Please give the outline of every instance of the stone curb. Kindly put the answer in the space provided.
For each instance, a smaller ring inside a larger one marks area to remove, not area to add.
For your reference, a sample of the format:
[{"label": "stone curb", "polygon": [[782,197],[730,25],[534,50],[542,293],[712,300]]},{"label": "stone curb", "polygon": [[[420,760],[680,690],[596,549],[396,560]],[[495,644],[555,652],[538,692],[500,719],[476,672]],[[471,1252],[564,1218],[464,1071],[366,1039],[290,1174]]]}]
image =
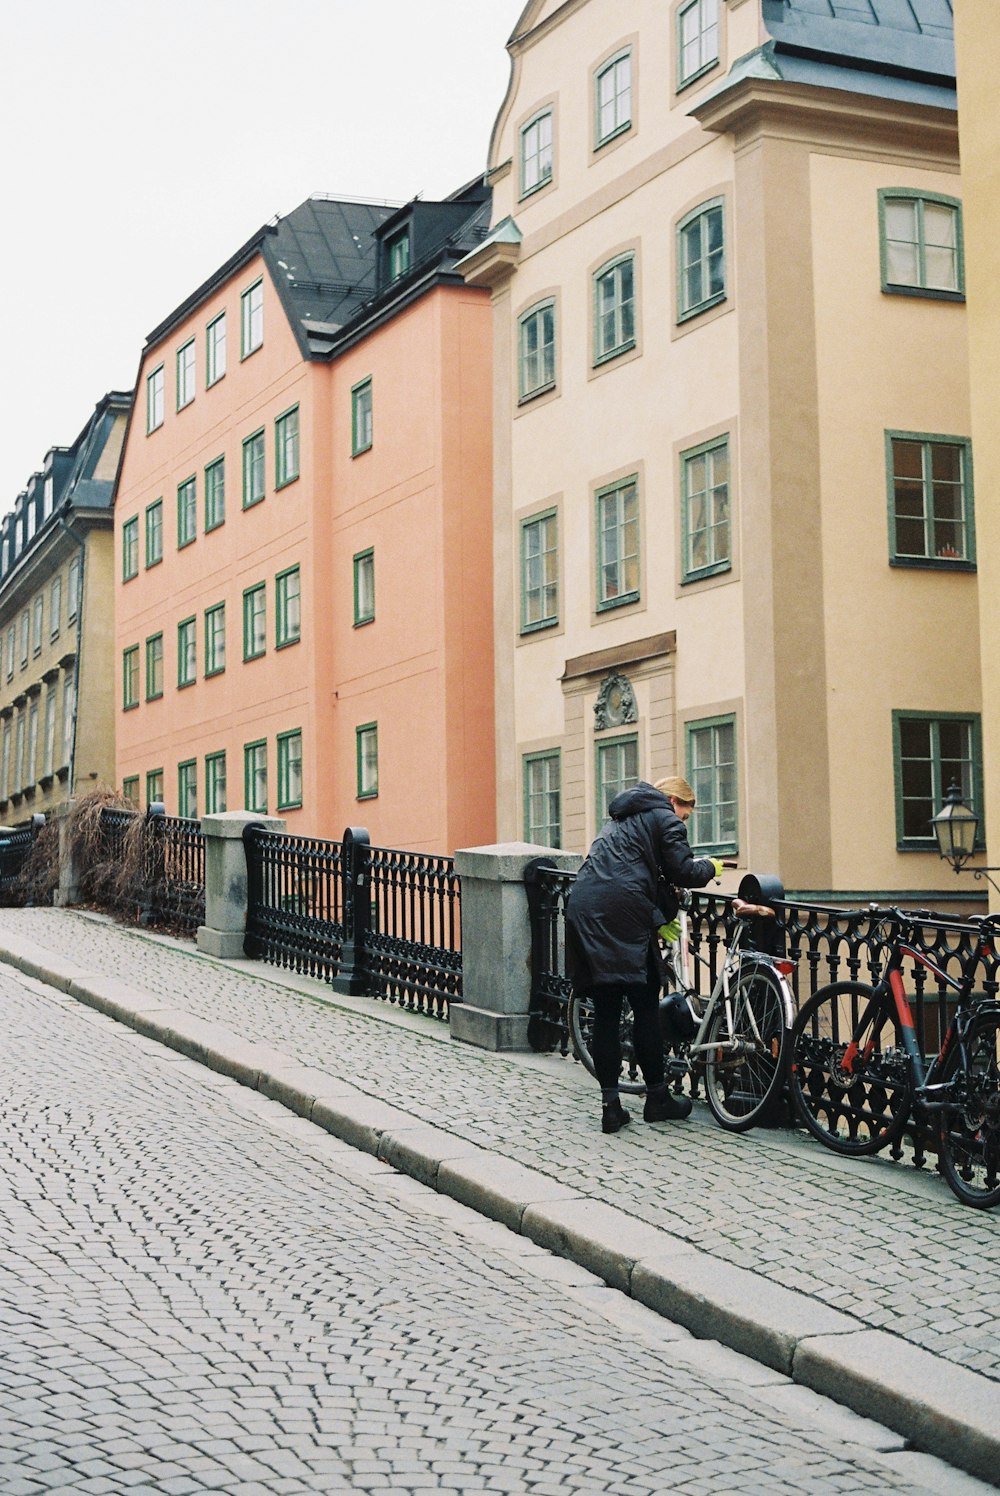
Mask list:
[{"label": "stone curb", "polygon": [[585,1269],[700,1338],[714,1340],[891,1429],[925,1451],[992,1484],[1000,1484],[1000,1389],[991,1381],[880,1330],[860,1329],[858,1321],[752,1272],[704,1255],[670,1233],[585,1196],[533,1169],[465,1141],[268,1046],[249,1043],[225,1028],[180,1010],[118,978],[89,973],[27,941],[9,941],[0,950],[1,961],[186,1056],[259,1092],[341,1140]]}]

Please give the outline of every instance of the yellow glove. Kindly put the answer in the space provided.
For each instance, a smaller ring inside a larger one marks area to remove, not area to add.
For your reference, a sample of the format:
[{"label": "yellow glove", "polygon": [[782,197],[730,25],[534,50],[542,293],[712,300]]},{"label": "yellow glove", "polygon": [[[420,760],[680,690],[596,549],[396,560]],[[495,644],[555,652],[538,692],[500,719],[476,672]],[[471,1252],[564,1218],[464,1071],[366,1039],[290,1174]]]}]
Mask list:
[{"label": "yellow glove", "polygon": [[679,939],[680,933],[680,922],[678,917],[671,921],[658,927],[658,934],[662,940],[668,943],[674,943]]},{"label": "yellow glove", "polygon": [[721,861],[715,858],[711,858],[714,868],[716,882],[721,878],[724,869]]}]

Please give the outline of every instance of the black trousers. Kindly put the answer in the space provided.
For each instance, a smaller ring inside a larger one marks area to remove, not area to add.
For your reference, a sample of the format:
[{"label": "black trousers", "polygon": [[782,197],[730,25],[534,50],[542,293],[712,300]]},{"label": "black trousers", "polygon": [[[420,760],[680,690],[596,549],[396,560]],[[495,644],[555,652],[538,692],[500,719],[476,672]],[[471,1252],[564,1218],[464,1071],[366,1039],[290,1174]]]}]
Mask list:
[{"label": "black trousers", "polygon": [[604,1091],[618,1086],[622,1060],[620,1030],[623,1002],[628,1001],[633,1013],[633,1040],[636,1058],[647,1089],[662,1083],[665,1075],[663,1044],[659,1020],[659,976],[650,957],[646,984],[602,984],[592,987],[588,993],[594,1004],[594,1021],[592,1037],[592,1054],[597,1078]]}]

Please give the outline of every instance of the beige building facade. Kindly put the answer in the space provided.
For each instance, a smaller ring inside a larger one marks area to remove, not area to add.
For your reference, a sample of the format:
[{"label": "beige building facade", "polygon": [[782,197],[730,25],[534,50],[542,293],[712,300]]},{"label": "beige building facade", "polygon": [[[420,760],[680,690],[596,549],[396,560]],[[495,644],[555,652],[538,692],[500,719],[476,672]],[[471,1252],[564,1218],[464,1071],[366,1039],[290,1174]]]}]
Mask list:
[{"label": "beige building facade", "polygon": [[115,781],[114,696],[115,683],[112,495],[132,394],[113,391],[104,397],[72,446],[52,448],[0,526],[0,822],[17,825],[95,786]]},{"label": "beige building facade", "polygon": [[[992,645],[1000,636],[1000,461],[1000,430],[996,414],[1000,406],[1000,200],[1000,155],[997,148],[998,126],[994,59],[1000,54],[1000,10],[989,0],[956,0],[955,23],[967,273],[972,420],[978,490],[980,497],[978,519],[980,628],[982,640],[983,741],[986,825],[995,826],[1000,812],[1000,654]],[[1000,899],[993,893],[993,908],[1000,907]]]},{"label": "beige building facade", "polygon": [[957,142],[950,27],[875,28],[813,6],[754,0],[531,0],[510,40],[511,82],[491,140],[492,233],[462,266],[469,282],[492,288],[494,315],[495,650],[497,677],[498,834],[583,851],[604,819],[608,798],[626,783],[681,771],[696,785],[693,842],[815,896],[955,895],[943,877],[929,822],[951,775],[982,796],[976,559]]}]

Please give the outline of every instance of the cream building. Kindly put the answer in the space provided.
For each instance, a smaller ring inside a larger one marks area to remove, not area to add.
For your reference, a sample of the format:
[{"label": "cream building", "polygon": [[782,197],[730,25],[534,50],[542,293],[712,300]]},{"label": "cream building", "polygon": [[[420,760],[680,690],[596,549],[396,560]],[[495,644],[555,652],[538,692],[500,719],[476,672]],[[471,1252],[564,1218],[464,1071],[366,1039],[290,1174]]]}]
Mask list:
[{"label": "cream building", "polygon": [[[1000,509],[1000,429],[996,414],[1000,404],[1000,192],[1000,162],[995,60],[1000,53],[1000,8],[991,0],[956,0],[955,21],[967,271],[972,414],[979,507],[977,528],[982,584],[979,589],[982,639],[983,739],[986,822],[992,827],[1000,816],[1000,653],[992,643],[1000,637]],[[1000,905],[994,893],[994,909]]]},{"label": "cream building", "polygon": [[498,834],[583,850],[602,822],[609,796],[635,778],[685,772],[699,794],[692,841],[812,896],[957,895],[935,853],[930,821],[952,776],[982,799],[975,536],[952,38],[948,0],[925,0],[919,12],[887,0],[866,0],[870,14],[836,0],[529,0],[509,43],[511,78],[490,145],[491,235],[462,265],[468,281],[492,288],[494,315],[495,646],[497,675]]},{"label": "cream building", "polygon": [[52,448],[0,525],[0,821],[18,825],[101,782],[114,783],[114,702],[118,681],[114,651],[112,496],[132,395],[113,391],[102,398],[72,446]]}]

